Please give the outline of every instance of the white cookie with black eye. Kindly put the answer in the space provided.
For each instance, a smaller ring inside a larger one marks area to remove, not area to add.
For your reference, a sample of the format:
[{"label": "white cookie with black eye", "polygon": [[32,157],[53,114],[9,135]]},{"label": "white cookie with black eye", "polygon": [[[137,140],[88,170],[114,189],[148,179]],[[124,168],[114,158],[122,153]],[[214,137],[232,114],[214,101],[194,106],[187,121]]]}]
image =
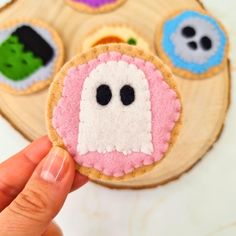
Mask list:
[{"label": "white cookie with black eye", "polygon": [[215,28],[206,20],[196,17],[190,18],[192,19],[187,19],[180,24],[175,33],[172,34],[171,38],[173,42],[175,49],[176,54],[180,56],[182,59],[192,63],[202,64],[208,61],[210,57],[212,57],[216,52],[219,46],[220,42],[220,38],[219,34]]},{"label": "white cookie with black eye", "polygon": [[173,72],[182,77],[194,79],[205,78],[210,77],[220,72],[226,64],[229,45],[227,35],[223,26],[214,18],[205,11],[189,10],[182,10],[166,18],[156,32],[156,48],[159,56],[172,68]]}]

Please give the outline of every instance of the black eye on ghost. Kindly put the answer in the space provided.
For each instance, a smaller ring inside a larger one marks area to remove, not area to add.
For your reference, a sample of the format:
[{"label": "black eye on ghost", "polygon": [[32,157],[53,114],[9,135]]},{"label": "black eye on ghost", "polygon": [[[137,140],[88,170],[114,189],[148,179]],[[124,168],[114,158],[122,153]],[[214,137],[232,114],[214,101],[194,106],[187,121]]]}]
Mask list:
[{"label": "black eye on ghost", "polygon": [[[97,103],[103,106],[106,106],[110,102],[112,98],[112,94],[111,90],[109,86],[105,84],[103,84],[98,87],[97,86],[96,95],[96,99]],[[127,106],[133,103],[135,99],[135,92],[133,87],[129,85],[124,85],[120,90],[120,99],[123,105],[126,106]]]},{"label": "black eye on ghost", "polygon": [[133,88],[134,87],[132,87],[129,85],[124,85],[120,90],[120,98],[123,104],[124,105],[126,106],[132,104],[134,102],[135,98],[135,92]]},{"label": "black eye on ghost", "polygon": [[[187,44],[191,50],[197,50],[199,46],[200,47],[204,50],[207,51],[211,49],[213,45],[212,41],[207,35],[201,37],[199,42],[193,40],[188,42]],[[194,37],[196,34],[196,30],[191,26],[185,26],[181,31],[182,35],[186,38],[190,39]]]},{"label": "black eye on ghost", "polygon": [[112,93],[110,87],[108,85],[104,84],[100,85],[97,89],[96,93],[96,97],[97,103],[103,106],[107,105],[110,101],[112,97]]}]

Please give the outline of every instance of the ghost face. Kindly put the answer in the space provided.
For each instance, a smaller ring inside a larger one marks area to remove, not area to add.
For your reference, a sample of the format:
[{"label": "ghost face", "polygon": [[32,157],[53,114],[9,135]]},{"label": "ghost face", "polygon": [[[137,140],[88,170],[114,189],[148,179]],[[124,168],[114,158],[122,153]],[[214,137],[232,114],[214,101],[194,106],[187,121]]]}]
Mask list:
[{"label": "ghost face", "polygon": [[157,42],[157,49],[160,53],[160,56],[170,64],[171,64],[173,70],[179,75],[183,77],[196,78],[200,78],[209,77],[218,72],[221,68],[220,66],[226,61],[228,45],[226,33],[220,24],[212,17],[204,13],[190,10],[182,11],[182,12],[167,20],[163,23],[162,30],[162,37],[159,44]]},{"label": "ghost face", "polygon": [[175,51],[182,59],[192,63],[201,64],[205,63],[216,53],[220,43],[220,36],[216,29],[212,25],[211,23],[206,20],[199,17],[196,17],[184,20],[179,26],[176,32],[172,34],[171,38],[175,47]]},{"label": "ghost face", "polygon": [[147,154],[151,154],[153,150],[151,130],[150,92],[148,88],[148,83],[143,72],[132,64],[122,61],[111,61],[107,63],[103,63],[98,66],[90,73],[83,86],[81,106],[78,140],[79,140],[77,150],[79,154],[83,155],[90,151],[96,151],[100,153],[104,153],[114,151],[122,152],[124,154],[135,152],[142,152]]},{"label": "ghost face", "polygon": [[180,115],[180,102],[175,91],[165,82],[163,73],[153,64],[145,60],[116,52],[104,53],[86,63],[70,69],[64,79],[64,85],[61,98],[58,103],[53,112],[53,126],[76,161],[80,166],[96,170],[106,176],[121,177],[132,172],[137,168],[153,164],[162,158],[168,149],[172,131]]}]

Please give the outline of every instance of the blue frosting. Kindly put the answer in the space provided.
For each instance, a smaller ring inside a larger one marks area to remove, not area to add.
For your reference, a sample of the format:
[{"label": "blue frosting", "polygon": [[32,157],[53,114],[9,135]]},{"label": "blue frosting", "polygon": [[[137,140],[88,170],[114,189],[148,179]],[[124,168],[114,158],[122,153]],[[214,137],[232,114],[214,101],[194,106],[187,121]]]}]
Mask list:
[{"label": "blue frosting", "polygon": [[[220,64],[224,58],[224,53],[227,42],[227,38],[224,31],[220,28],[219,24],[211,17],[194,11],[188,10],[189,11],[185,11],[179,15],[178,15],[174,18],[169,20],[164,24],[163,29],[163,33],[162,46],[165,52],[170,58],[174,66],[183,69],[187,70],[193,73],[199,74],[203,73],[207,71],[211,68]],[[184,60],[177,55],[176,56],[174,45],[172,41],[171,40],[171,36],[182,22],[187,19],[193,17],[197,17],[206,20],[214,26],[218,33],[219,34],[220,42],[219,46],[215,54],[208,59],[206,63],[200,64],[194,63],[190,63]]]}]

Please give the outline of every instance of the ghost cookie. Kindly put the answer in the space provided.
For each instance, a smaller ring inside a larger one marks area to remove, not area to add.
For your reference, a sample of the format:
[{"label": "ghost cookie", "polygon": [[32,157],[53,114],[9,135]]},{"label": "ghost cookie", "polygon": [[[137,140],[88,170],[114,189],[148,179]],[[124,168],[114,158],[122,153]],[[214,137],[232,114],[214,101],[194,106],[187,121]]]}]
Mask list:
[{"label": "ghost cookie", "polygon": [[192,79],[197,79],[211,77],[220,72],[226,63],[229,46],[228,43],[228,38],[224,28],[220,22],[206,12],[205,11],[189,10],[182,10],[166,18],[158,29],[155,37],[156,47],[158,54],[171,68],[179,76]]},{"label": "ghost cookie", "polygon": [[101,179],[120,180],[134,177],[152,169],[167,153],[174,144],[180,127],[179,123],[181,111],[180,99],[171,72],[158,58],[151,54],[126,44],[112,44],[93,48],[83,54],[77,56],[67,63],[57,75],[50,88],[48,101],[47,122],[49,136],[54,145],[66,148],[74,158],[78,166],[78,171],[94,180]]},{"label": "ghost cookie", "polygon": [[122,24],[114,23],[113,24],[109,24],[98,26],[87,34],[81,41],[80,49],[78,50],[82,51],[86,51],[86,50],[95,46],[112,43],[125,43],[131,45],[137,46],[145,50],[150,51],[150,48],[148,42],[135,30],[131,27],[126,24]]},{"label": "ghost cookie", "polygon": [[75,9],[86,13],[91,13],[95,14],[96,13],[100,13],[107,12],[113,10],[123,4],[126,0],[65,0],[67,3],[68,4]]},{"label": "ghost cookie", "polygon": [[5,90],[8,92],[16,94],[26,94],[34,92],[43,88],[49,84],[54,75],[59,69],[63,62],[64,51],[63,50],[62,42],[55,30],[50,27],[46,24],[38,20],[32,19],[28,20],[21,20],[9,22],[0,27],[0,88]]}]

